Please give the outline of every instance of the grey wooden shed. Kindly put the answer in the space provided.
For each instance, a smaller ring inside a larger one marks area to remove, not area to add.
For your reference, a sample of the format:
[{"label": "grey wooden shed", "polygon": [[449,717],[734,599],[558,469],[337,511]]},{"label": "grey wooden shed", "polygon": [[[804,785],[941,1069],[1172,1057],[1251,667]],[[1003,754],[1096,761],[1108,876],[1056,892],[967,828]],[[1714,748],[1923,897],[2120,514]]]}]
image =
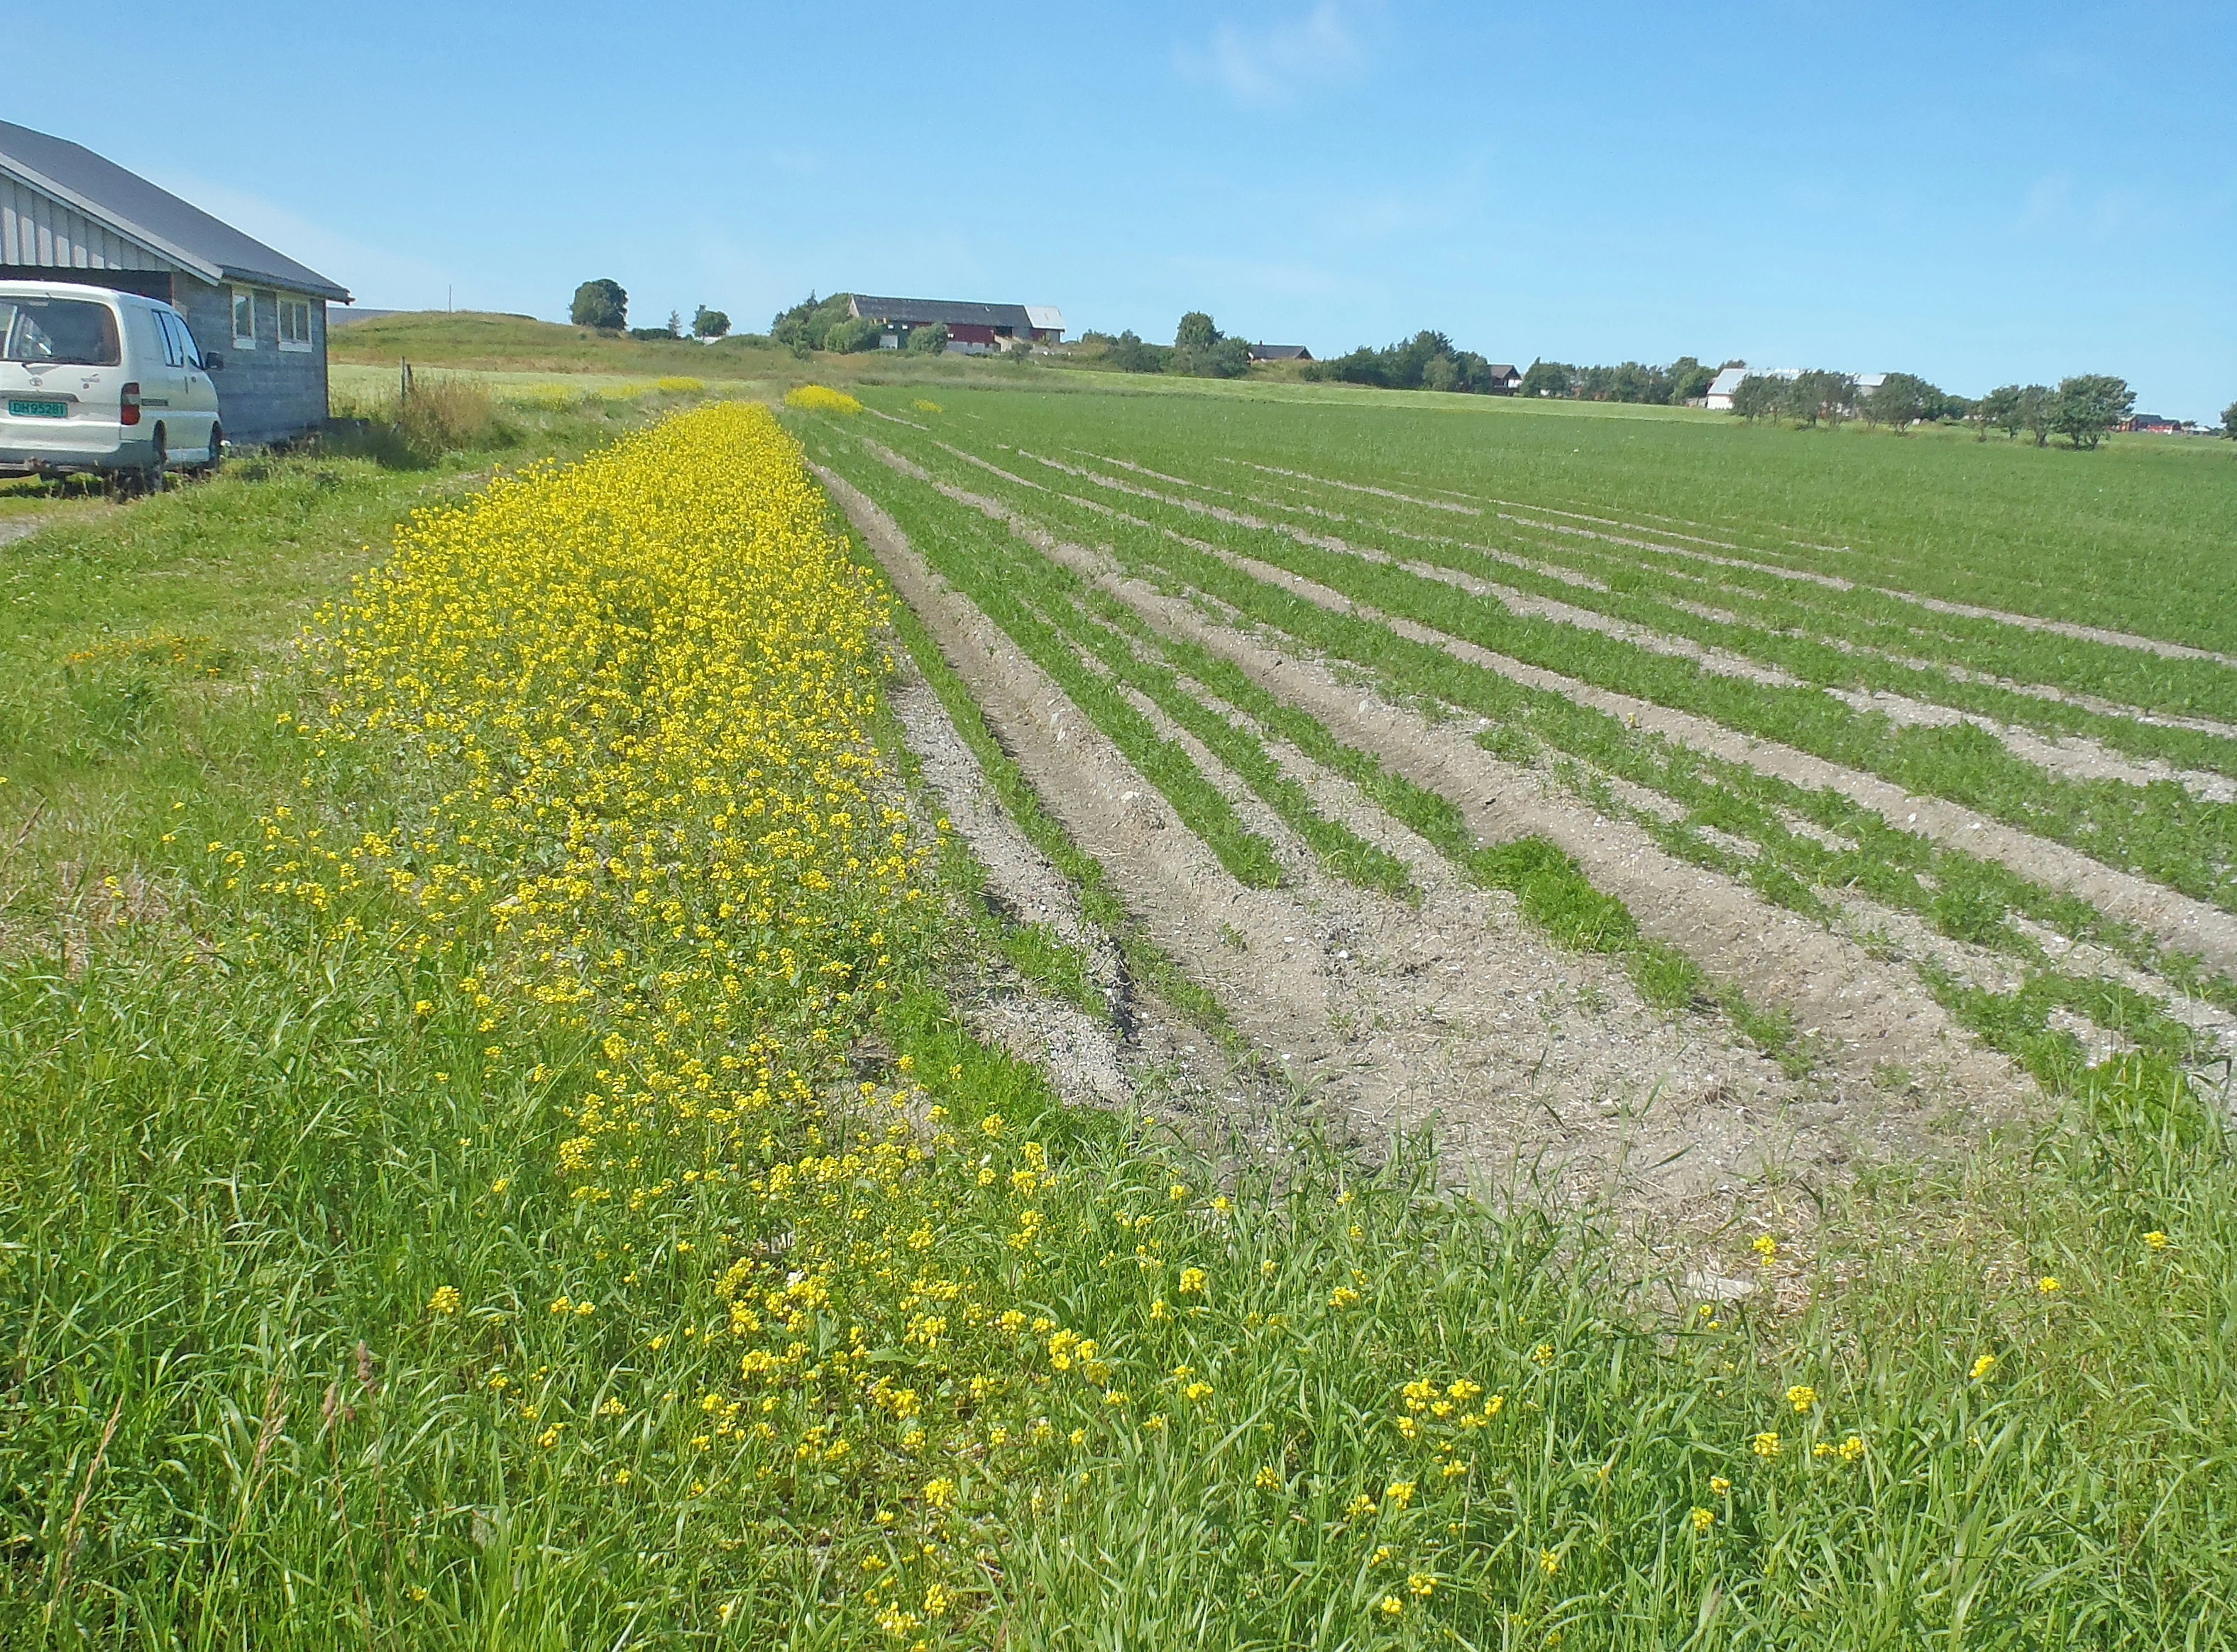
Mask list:
[{"label": "grey wooden shed", "polygon": [[213,374],[228,443],[269,444],[320,428],[328,413],[326,304],[349,302],[350,294],[335,282],[78,144],[0,121],[0,279],[69,280],[135,292],[169,302],[183,314],[201,349],[224,357],[224,371]]}]

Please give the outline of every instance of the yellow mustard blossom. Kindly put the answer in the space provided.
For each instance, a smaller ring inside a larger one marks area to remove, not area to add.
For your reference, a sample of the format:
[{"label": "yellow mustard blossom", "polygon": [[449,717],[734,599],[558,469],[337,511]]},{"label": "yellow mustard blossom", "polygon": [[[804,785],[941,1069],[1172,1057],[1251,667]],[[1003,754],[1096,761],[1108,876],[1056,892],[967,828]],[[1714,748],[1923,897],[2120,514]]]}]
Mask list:
[{"label": "yellow mustard blossom", "polygon": [[1782,1448],[1780,1436],[1776,1431],[1766,1431],[1757,1433],[1752,1441],[1751,1449],[1759,1457],[1766,1459],[1775,1458],[1780,1455]]},{"label": "yellow mustard blossom", "polygon": [[1697,1507],[1691,1512],[1690,1520],[1693,1533],[1698,1537],[1706,1536],[1714,1525],[1715,1513],[1706,1508]]},{"label": "yellow mustard blossom", "polygon": [[1986,1377],[1994,1368],[1997,1362],[1994,1354],[1983,1353],[1974,1361],[1970,1372],[1970,1379],[1977,1382]]},{"label": "yellow mustard blossom", "polygon": [[1813,1387],[1805,1385],[1798,1385],[1790,1387],[1785,1392],[1785,1399],[1798,1414],[1808,1412],[1816,1404],[1817,1395]]},{"label": "yellow mustard blossom", "polygon": [[457,1313],[461,1304],[461,1295],[454,1287],[445,1285],[437,1288],[430,1298],[427,1306],[429,1313],[437,1316],[449,1316]]}]

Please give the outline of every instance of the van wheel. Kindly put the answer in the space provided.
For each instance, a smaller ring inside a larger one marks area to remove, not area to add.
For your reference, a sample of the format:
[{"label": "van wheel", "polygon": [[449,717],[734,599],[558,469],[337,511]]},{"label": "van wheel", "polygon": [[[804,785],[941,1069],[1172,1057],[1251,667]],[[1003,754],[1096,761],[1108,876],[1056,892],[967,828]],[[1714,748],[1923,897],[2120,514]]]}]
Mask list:
[{"label": "van wheel", "polygon": [[207,457],[201,470],[204,475],[215,475],[221,464],[224,438],[221,425],[213,424],[208,436]]},{"label": "van wheel", "polygon": [[166,428],[159,422],[153,430],[153,452],[149,462],[142,472],[142,484],[146,491],[152,494],[162,491],[166,484],[168,460]]}]

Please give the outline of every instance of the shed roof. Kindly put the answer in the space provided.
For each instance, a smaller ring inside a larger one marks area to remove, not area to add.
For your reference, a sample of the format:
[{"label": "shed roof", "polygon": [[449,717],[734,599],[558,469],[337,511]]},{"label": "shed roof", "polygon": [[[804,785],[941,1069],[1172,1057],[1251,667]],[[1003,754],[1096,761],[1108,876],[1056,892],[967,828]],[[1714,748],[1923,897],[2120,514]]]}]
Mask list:
[{"label": "shed roof", "polygon": [[1023,306],[1033,327],[1037,330],[1062,332],[1066,327],[1066,323],[1060,309],[1053,306],[1027,305]]},{"label": "shed roof", "polygon": [[1708,388],[1707,394],[1727,396],[1732,394],[1749,374],[1749,369],[1743,365],[1722,368],[1718,373]]},{"label": "shed roof", "polygon": [[74,142],[0,121],[0,169],[107,225],[119,234],[214,282],[246,280],[347,303],[346,289],[178,197]]},{"label": "shed roof", "polygon": [[1248,354],[1251,359],[1266,361],[1310,360],[1312,357],[1308,347],[1299,345],[1274,345],[1263,343],[1250,346]]},{"label": "shed roof", "polygon": [[907,299],[855,294],[850,295],[850,308],[856,317],[914,326],[938,323],[1030,330],[1035,326],[1023,305]]},{"label": "shed roof", "polygon": [[1488,372],[1494,377],[1502,379],[1512,378],[1519,378],[1521,375],[1517,368],[1512,364],[1488,364]]}]

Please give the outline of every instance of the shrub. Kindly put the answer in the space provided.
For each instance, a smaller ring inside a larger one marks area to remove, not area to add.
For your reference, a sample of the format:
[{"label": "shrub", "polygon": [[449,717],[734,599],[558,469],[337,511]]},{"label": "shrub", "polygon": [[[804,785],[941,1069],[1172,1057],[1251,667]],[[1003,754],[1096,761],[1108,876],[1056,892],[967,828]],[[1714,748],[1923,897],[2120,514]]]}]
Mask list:
[{"label": "shrub", "polygon": [[712,339],[723,338],[729,332],[731,323],[725,313],[700,306],[696,312],[691,326],[692,333],[698,338]]},{"label": "shrub", "polygon": [[939,354],[945,352],[950,336],[947,326],[943,322],[914,328],[907,336],[907,349],[912,352],[926,354]]},{"label": "shrub", "polygon": [[809,384],[789,391],[782,398],[786,405],[805,411],[826,411],[848,415],[860,414],[863,405],[852,396],[820,385]]},{"label": "shrub", "polygon": [[1138,373],[1152,373],[1165,372],[1174,352],[1171,347],[1147,344],[1130,329],[1122,332],[1105,346],[1105,359],[1120,371]]},{"label": "shrub", "polygon": [[613,280],[603,278],[582,283],[575,292],[570,315],[574,325],[608,331],[618,331],[625,327],[628,297],[624,289]]},{"label": "shrub", "polygon": [[839,293],[821,299],[812,292],[807,299],[778,313],[773,319],[769,334],[772,342],[801,352],[820,346],[826,333],[835,323],[848,319],[849,295]]},{"label": "shrub", "polygon": [[880,322],[863,317],[848,317],[829,324],[820,344],[822,349],[832,353],[858,353],[877,348],[883,330]]}]

